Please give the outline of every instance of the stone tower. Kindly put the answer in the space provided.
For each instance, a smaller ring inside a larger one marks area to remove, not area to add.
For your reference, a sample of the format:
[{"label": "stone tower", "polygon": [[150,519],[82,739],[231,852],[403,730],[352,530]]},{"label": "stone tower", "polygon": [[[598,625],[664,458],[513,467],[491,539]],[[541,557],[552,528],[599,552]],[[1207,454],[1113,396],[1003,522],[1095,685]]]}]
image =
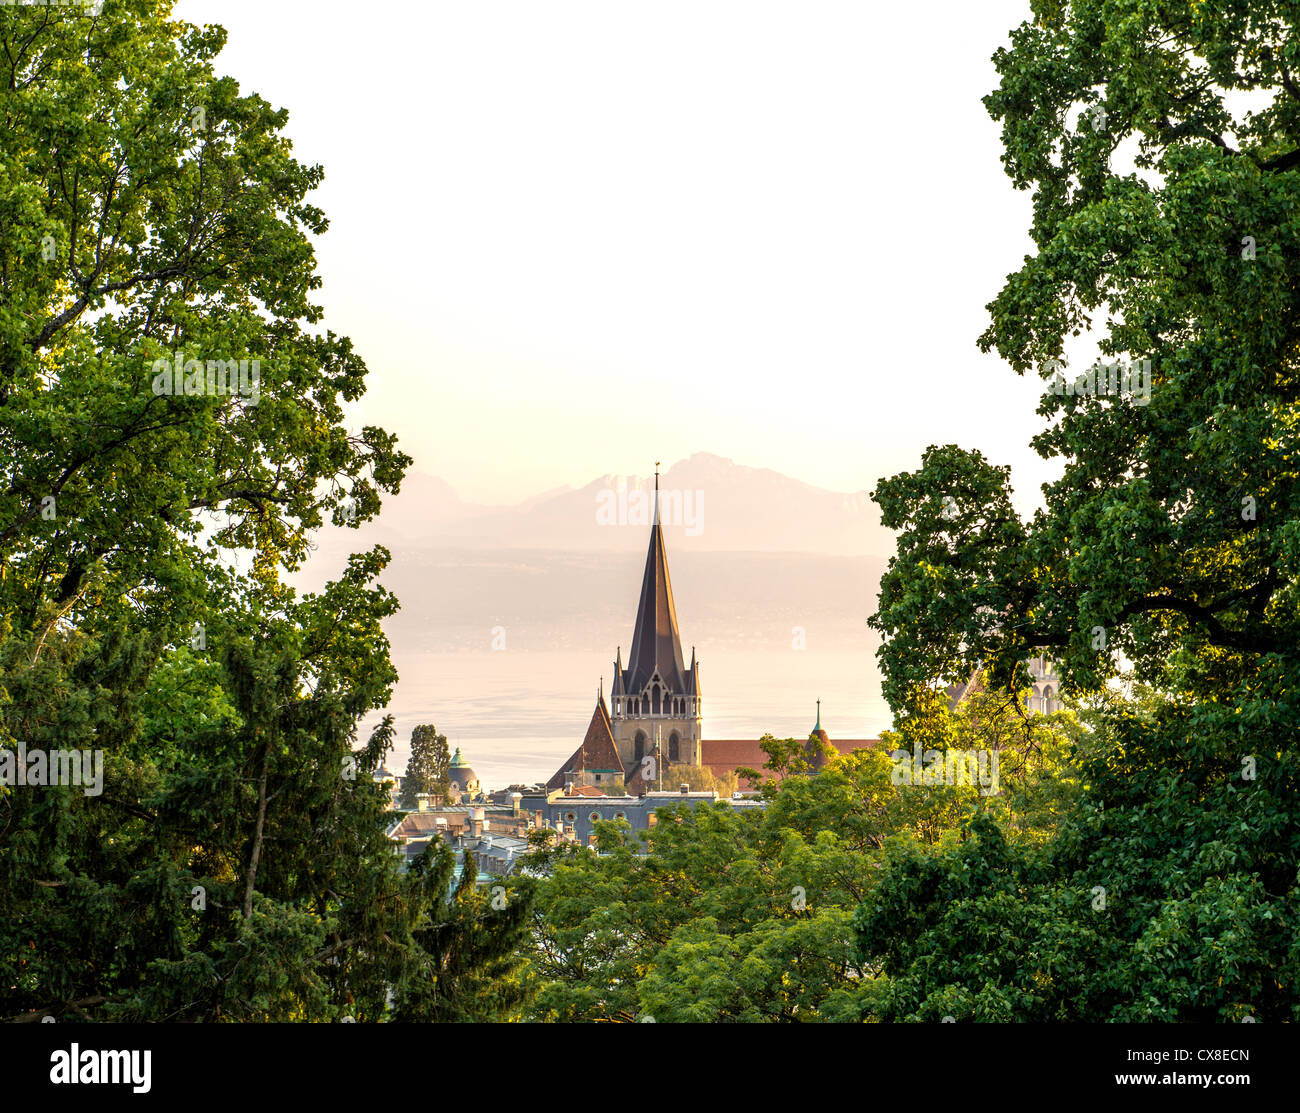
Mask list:
[{"label": "stone tower", "polygon": [[684,665],[659,513],[658,473],[656,469],[654,507],[649,546],[628,663],[625,670],[618,647],[611,695],[611,722],[614,741],[623,764],[630,771],[658,749],[662,765],[701,763],[701,692],[694,648],[689,669]]}]

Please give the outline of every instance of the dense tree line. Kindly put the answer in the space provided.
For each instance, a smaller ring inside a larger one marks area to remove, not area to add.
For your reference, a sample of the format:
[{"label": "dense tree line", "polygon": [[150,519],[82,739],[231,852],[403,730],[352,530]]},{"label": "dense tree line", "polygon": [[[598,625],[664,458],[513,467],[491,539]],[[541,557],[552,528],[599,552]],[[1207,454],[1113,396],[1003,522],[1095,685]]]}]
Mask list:
[{"label": "dense tree line", "polygon": [[[377,1019],[393,997],[403,1019],[482,1014],[476,976],[512,949],[523,897],[498,910],[450,883],[453,861],[444,847],[407,875],[384,834],[386,793],[370,776],[393,741],[390,722],[358,740],[359,717],[385,706],[396,678],[380,623],[398,604],[376,581],[389,556],[382,548],[352,557],[341,579],[302,599],[282,585],[323,522],[354,526],[374,516],[410,462],[382,428],[348,429],[341,406],[364,393],[366,368],[347,339],[322,328],[311,236],[325,232],[326,217],[306,200],[322,171],[295,162],[283,132],[287,114],[212,72],[225,32],[173,22],[165,0],[107,0],[101,13],[85,7],[0,7],[0,656],[0,755],[101,752],[102,791],[15,781],[0,785],[0,1015],[21,1019]],[[175,383],[159,383],[159,367],[174,366]]]}]

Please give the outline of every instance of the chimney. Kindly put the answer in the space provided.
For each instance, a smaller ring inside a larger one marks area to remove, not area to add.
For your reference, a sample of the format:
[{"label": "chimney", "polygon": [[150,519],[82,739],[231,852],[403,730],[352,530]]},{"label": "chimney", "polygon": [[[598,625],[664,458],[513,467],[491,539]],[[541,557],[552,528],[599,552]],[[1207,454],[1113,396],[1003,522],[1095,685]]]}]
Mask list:
[{"label": "chimney", "polygon": [[417,811],[424,814],[430,810],[430,796],[426,793],[421,793],[416,795]]},{"label": "chimney", "polygon": [[517,791],[511,793],[510,797],[512,804],[512,811],[515,816],[521,816],[521,806],[522,794]]},{"label": "chimney", "polygon": [[484,827],[484,809],[481,807],[476,807],[472,809],[471,818],[471,829],[472,835],[476,838],[481,838]]}]

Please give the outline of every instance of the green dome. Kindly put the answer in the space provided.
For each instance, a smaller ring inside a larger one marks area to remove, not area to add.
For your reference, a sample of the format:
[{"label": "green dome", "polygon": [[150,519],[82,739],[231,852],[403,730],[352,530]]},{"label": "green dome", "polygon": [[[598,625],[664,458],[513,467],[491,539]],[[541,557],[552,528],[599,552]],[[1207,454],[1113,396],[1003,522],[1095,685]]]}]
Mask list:
[{"label": "green dome", "polygon": [[470,763],[463,758],[458,747],[449,765],[449,781],[457,786],[462,793],[469,792],[478,786],[478,778]]}]

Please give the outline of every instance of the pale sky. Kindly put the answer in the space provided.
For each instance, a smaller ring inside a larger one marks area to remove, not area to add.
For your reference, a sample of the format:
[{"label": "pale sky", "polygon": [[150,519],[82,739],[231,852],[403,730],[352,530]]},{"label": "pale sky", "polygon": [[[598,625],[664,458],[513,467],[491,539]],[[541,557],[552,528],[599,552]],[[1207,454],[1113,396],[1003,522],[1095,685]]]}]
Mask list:
[{"label": "pale sky", "polygon": [[352,338],[372,371],[363,417],[396,433],[419,469],[446,479],[466,498],[501,503],[608,473],[644,473],[704,450],[840,491],[872,489],[881,476],[916,467],[928,444],[956,442],[1011,465],[1022,511],[1039,502],[1038,484],[1058,473],[1028,450],[1041,388],[975,348],[989,302],[1029,249],[1030,202],[1002,173],[997,127],[979,102],[997,81],[989,56],[1028,12],[1028,0],[946,0],[931,6],[853,2],[495,0],[491,2],[269,3],[265,0],[180,0],[177,17],[225,25],[230,41],[216,68],[288,111],[298,160],[325,164],[326,182],[311,198],[332,220],[318,247],[327,326]]}]

